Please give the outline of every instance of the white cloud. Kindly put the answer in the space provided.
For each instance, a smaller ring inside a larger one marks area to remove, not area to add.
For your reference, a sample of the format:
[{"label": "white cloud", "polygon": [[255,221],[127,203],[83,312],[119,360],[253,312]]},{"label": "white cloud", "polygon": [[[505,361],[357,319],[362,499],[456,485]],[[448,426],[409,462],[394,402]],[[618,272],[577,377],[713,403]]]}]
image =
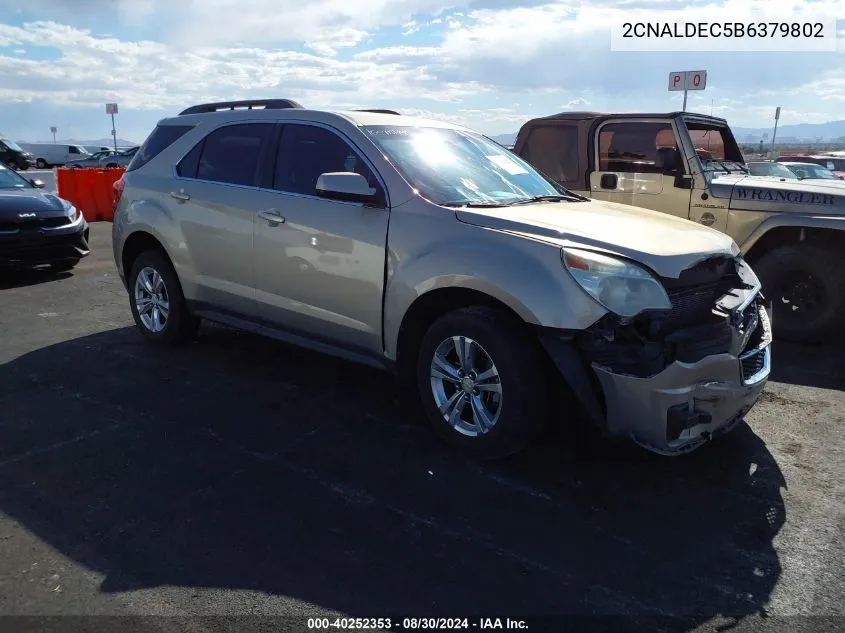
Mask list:
[{"label": "white cloud", "polygon": [[[108,0],[75,0],[72,7],[64,0],[28,0],[27,7],[48,16],[67,15],[66,23],[36,22],[22,26],[0,25],[0,101],[100,106],[107,100],[117,100],[127,108],[171,110],[203,100],[275,96],[290,97],[312,107],[415,105],[472,126],[479,124],[510,128],[531,116],[587,106],[602,111],[680,109],[680,95],[666,92],[666,78],[673,69],[707,67],[709,86],[704,93],[690,95],[691,103],[707,113],[714,97],[713,112],[747,126],[770,120],[769,106],[782,105],[791,122],[840,118],[845,94],[845,64],[841,53],[736,55],[728,53],[700,54],[611,53],[609,25],[644,8],[666,10],[666,19],[707,20],[727,9],[739,21],[761,7],[783,16],[810,0],[729,0],[716,12],[716,1],[693,5],[683,0],[363,0],[356,4],[340,0],[312,0],[311,4],[289,0],[253,0],[247,8],[234,0]],[[845,0],[830,0],[814,4],[823,13],[845,16]],[[147,41],[127,36],[126,24],[157,34],[161,41]],[[95,35],[81,27],[88,10],[97,33],[106,27],[113,35]],[[14,6],[13,0],[0,0],[0,6]],[[387,44],[373,49],[373,40]],[[36,56],[29,47],[43,47]]]}]

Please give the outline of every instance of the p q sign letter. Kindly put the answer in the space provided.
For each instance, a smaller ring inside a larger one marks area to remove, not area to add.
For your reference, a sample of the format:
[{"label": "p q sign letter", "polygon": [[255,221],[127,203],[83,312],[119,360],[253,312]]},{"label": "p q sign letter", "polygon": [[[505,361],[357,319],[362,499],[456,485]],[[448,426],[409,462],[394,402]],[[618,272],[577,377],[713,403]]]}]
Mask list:
[{"label": "p q sign letter", "polygon": [[706,86],[706,78],[707,74],[705,70],[693,71],[671,72],[669,78],[669,91],[700,90],[704,90]]}]

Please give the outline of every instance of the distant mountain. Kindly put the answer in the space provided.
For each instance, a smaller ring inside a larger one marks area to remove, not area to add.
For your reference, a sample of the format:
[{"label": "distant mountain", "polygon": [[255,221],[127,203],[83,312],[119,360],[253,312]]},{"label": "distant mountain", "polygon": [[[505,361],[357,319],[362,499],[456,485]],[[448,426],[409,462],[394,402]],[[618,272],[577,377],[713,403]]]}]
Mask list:
[{"label": "distant mountain", "polygon": [[499,143],[505,145],[511,145],[515,143],[517,132],[513,133],[490,136],[490,138]]},{"label": "distant mountain", "polygon": [[[776,140],[790,140],[799,139],[803,141],[808,141],[820,138],[824,142],[835,141],[845,136],[845,119],[823,123],[813,124],[800,124],[778,125]],[[738,142],[757,142],[767,135],[770,140],[773,131],[774,121],[770,127],[752,128],[730,126]],[[499,143],[509,145],[514,143],[517,132],[507,134],[502,134],[489,137]]]},{"label": "distant mountain", "polygon": [[[100,139],[87,140],[71,139],[57,139],[55,143],[81,145],[85,146],[112,147],[114,146],[114,139],[110,138],[102,138]],[[140,144],[128,140],[117,138],[117,147],[133,147]],[[52,140],[40,140],[38,141],[16,141],[19,143],[52,143]]]},{"label": "distant mountain", "polygon": [[[778,127],[776,139],[795,138],[805,140],[814,140],[819,138],[823,141],[831,141],[845,136],[845,120],[838,120],[825,123],[813,124],[801,124],[779,125]],[[754,137],[755,141],[762,139],[766,134],[770,140],[774,126],[774,120],[770,126],[762,128],[731,127],[735,135],[739,141],[745,141],[747,137]]]}]

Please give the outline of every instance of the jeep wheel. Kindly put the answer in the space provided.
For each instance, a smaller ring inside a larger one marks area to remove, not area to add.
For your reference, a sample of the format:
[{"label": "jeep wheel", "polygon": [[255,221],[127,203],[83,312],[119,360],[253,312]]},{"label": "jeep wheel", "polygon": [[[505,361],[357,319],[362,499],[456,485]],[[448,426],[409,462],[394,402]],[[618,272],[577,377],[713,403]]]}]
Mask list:
[{"label": "jeep wheel", "polygon": [[163,255],[156,251],[145,251],[137,258],[132,266],[129,281],[131,311],[137,327],[148,340],[165,345],[175,345],[190,339],[196,332],[199,320],[188,312],[176,273],[172,266]]},{"label": "jeep wheel", "polygon": [[793,244],[776,248],[762,256],[753,267],[762,282],[764,296],[772,302],[772,325],[775,338],[800,343],[820,343],[840,330],[845,314],[845,284],[842,277],[845,266],[845,255],[832,249],[810,244]]},{"label": "jeep wheel", "polygon": [[543,428],[549,407],[547,375],[537,343],[522,326],[506,313],[486,307],[473,307],[456,310],[442,317],[429,327],[420,345],[416,371],[418,390],[428,418],[437,433],[453,445],[476,457],[490,460],[505,457],[523,449]]}]

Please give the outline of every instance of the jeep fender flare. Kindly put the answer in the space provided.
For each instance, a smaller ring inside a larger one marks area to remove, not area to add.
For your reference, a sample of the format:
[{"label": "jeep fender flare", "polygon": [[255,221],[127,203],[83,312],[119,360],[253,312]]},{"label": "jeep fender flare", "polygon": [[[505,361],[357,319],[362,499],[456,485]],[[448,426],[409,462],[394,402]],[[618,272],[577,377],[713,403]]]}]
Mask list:
[{"label": "jeep fender flare", "polygon": [[826,215],[780,214],[768,218],[758,225],[740,245],[741,256],[746,257],[765,235],[776,229],[783,228],[806,229],[824,229],[842,231],[845,238],[845,216]]}]

